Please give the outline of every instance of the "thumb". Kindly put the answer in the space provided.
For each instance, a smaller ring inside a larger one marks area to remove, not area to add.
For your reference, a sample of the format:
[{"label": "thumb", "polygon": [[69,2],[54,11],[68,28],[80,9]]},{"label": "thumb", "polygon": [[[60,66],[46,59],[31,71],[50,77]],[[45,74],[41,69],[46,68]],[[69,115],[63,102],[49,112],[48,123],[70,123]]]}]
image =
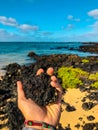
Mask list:
[{"label": "thumb", "polygon": [[25,99],[25,97],[26,99],[25,94],[23,90],[23,86],[21,82],[22,81],[17,81],[17,87],[18,99]]}]

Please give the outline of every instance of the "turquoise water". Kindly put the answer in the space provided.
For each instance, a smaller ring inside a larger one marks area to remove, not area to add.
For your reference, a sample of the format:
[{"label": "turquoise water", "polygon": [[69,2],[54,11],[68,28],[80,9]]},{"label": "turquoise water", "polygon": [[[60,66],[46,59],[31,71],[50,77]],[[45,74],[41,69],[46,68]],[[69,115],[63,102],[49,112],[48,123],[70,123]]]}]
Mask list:
[{"label": "turquoise water", "polygon": [[[26,55],[31,51],[32,51],[39,55],[43,55],[58,54],[76,54],[80,56],[89,56],[94,55],[96,54],[91,54],[86,52],[84,53],[85,52],[80,52],[76,50],[80,46],[83,44],[79,42],[62,42],[64,43],[58,42],[0,42],[0,69],[10,63],[18,62],[16,63],[23,65],[21,64],[26,64],[32,62],[28,56]],[[73,50],[70,50],[71,49]]]}]

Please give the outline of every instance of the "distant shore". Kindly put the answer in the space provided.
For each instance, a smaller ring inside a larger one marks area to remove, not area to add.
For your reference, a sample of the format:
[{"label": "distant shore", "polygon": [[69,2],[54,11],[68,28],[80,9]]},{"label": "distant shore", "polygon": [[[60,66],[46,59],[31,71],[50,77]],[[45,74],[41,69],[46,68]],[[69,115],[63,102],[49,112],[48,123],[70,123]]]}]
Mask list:
[{"label": "distant shore", "polygon": [[98,44],[98,43],[92,42],[24,42],[26,43],[22,42],[0,42],[0,70],[7,65],[13,63],[17,63],[21,65],[31,63],[33,62],[33,57],[32,59],[27,56],[29,52],[33,51],[34,52],[38,55],[40,56],[44,55],[61,54],[65,54],[70,55],[74,54],[79,56],[82,57],[94,56],[98,56],[98,50],[97,52]]}]

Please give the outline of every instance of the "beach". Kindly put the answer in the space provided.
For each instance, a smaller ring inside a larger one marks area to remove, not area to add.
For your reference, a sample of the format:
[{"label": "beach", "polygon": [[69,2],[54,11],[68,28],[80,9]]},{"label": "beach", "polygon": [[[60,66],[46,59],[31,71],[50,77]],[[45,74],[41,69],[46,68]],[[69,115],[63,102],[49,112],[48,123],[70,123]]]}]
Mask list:
[{"label": "beach", "polygon": [[[88,123],[98,123],[98,105],[97,105],[90,110],[84,110],[82,107],[83,102],[81,101],[87,94],[87,92],[82,92],[78,89],[68,89],[66,95],[64,95],[64,101],[65,101],[70,104],[70,105],[75,107],[76,109],[75,111],[71,111],[71,112],[66,111],[66,105],[62,105],[63,111],[61,115],[60,123],[62,124],[63,128],[67,127],[70,126],[68,127],[72,129],[70,130],[83,130],[83,126]],[[91,120],[90,120],[86,118],[90,116],[92,116],[95,118]],[[90,127],[88,128],[87,129],[87,130],[91,128]],[[87,100],[88,102],[91,100]],[[86,130],[86,128],[84,129]]]},{"label": "beach", "polygon": [[[10,122],[8,115],[10,115],[10,117],[16,113],[17,115],[17,111],[14,113],[13,111],[11,114],[9,109],[8,104],[12,103],[12,104],[16,103],[17,92],[16,89],[16,81],[19,76],[21,76],[21,71],[25,72],[23,76],[28,73],[36,73],[37,70],[42,67],[45,71],[48,67],[53,67],[56,75],[59,68],[64,67],[67,69],[72,69],[72,71],[77,70],[77,68],[80,68],[79,73],[81,72],[80,70],[86,71],[87,75],[87,76],[91,74],[96,74],[98,71],[98,56],[81,57],[77,55],[59,54],[46,55],[38,56],[40,55],[35,55],[35,53],[30,53],[32,57],[33,58],[34,58],[36,62],[24,65],[20,65],[16,63],[12,63],[7,65],[4,70],[7,73],[2,72],[0,75],[0,101],[1,101],[0,106],[0,129],[3,130],[9,130],[14,129],[15,126]],[[69,88],[65,88],[62,99],[62,103],[61,116],[60,121],[58,126],[58,130],[88,130],[92,129],[93,130],[97,130],[98,128],[98,89],[91,86],[91,83],[95,81],[89,80],[88,77],[82,75],[81,79],[83,83],[82,85],[77,85],[77,87]],[[17,130],[21,128],[21,121],[19,125],[16,121],[15,123],[20,127]],[[14,108],[13,106],[11,109]],[[9,126],[10,123],[10,128]]]},{"label": "beach", "polygon": [[[63,95],[63,97],[64,101],[70,104],[70,105],[75,107],[77,109],[74,111],[69,111],[71,112],[66,111],[66,105],[62,104],[62,111],[60,120],[60,124],[61,124],[64,130],[68,130],[66,129],[69,128],[72,130],[83,130],[83,128],[84,124],[89,123],[98,123],[98,105],[97,105],[90,110],[83,110],[82,107],[82,103],[84,102],[80,101],[87,95],[87,92],[82,92],[78,89],[68,89],[66,93],[66,94]],[[91,120],[91,121],[86,118],[92,115],[95,119]],[[6,119],[3,121],[0,120],[0,124],[3,124],[7,122],[7,119]],[[10,130],[6,125],[3,129],[2,127],[2,130]],[[86,129],[89,130],[90,126],[89,128]],[[0,116],[1,118],[1,114]]]}]

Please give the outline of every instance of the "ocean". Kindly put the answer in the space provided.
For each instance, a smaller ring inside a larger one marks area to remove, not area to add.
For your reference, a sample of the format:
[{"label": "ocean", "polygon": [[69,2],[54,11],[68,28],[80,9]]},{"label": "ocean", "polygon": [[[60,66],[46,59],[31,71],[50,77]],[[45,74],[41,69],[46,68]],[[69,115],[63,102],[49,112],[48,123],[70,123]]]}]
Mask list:
[{"label": "ocean", "polygon": [[27,56],[30,51],[32,51],[36,53],[38,55],[42,55],[59,54],[77,54],[77,55],[85,57],[88,56],[96,55],[97,54],[93,54],[86,52],[80,52],[76,50],[83,44],[80,42],[0,42],[0,72],[3,73],[3,72],[2,68],[11,63],[17,63],[21,65],[31,63],[29,62],[33,62],[33,60],[29,59],[31,58]]}]

